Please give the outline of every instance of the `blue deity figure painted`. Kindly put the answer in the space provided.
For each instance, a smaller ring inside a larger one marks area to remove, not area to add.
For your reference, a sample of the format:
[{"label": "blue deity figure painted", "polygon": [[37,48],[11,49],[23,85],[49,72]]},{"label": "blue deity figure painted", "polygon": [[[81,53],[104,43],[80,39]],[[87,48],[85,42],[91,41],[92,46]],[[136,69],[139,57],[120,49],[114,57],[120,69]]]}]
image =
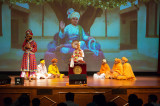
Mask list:
[{"label": "blue deity figure painted", "polygon": [[[82,43],[81,44],[80,46],[82,50],[89,50],[93,52],[94,54],[98,56],[99,51],[100,49],[100,45],[96,42],[94,38],[87,35],[86,34],[84,31],[84,30],[79,24],[78,26],[79,17],[80,19],[80,15],[77,11],[76,13],[72,8],[67,11],[68,17],[71,20],[71,24],[70,24],[66,26],[65,25],[65,24],[62,20],[60,23],[60,33],[59,31],[58,36],[60,39],[67,38],[64,40],[66,41],[62,43],[64,44],[58,45],[58,47],[53,43],[57,41],[52,42],[52,44],[48,44],[50,45],[48,47],[49,51],[53,51],[60,50],[60,52],[65,54],[70,53],[72,53],[74,50],[71,45],[72,41],[77,40],[78,40]],[[90,42],[88,43],[87,44],[86,46],[86,41],[87,42]]]}]

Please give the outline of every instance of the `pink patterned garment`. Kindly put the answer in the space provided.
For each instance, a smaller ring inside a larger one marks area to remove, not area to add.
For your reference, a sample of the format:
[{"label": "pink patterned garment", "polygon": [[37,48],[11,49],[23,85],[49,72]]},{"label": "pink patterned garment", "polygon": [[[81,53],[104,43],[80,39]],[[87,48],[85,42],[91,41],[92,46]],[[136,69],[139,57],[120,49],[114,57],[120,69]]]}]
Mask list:
[{"label": "pink patterned garment", "polygon": [[[35,41],[33,40],[32,40],[28,42],[25,40],[22,46],[22,50],[25,51],[23,55],[23,57],[21,67],[21,71],[26,71],[33,72],[37,71],[37,65],[36,61],[35,52],[37,52],[37,45]],[[31,45],[31,49],[27,49],[23,47],[28,43]]]}]

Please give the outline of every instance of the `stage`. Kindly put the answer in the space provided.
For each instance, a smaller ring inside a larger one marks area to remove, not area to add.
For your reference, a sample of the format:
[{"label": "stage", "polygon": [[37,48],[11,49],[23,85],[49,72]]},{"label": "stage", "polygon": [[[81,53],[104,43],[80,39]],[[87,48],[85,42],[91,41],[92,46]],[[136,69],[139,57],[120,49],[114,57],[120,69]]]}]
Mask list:
[{"label": "stage", "polygon": [[93,79],[93,77],[88,75],[87,80],[87,84],[85,87],[84,85],[66,86],[66,82],[67,84],[69,82],[69,78],[66,76],[67,77],[60,79],[61,78],[47,79],[32,80],[32,82],[29,82],[29,80],[25,80],[24,85],[15,85],[15,80],[14,80],[16,76],[10,76],[11,80],[11,84],[5,85],[0,85],[0,105],[2,105],[4,96],[5,97],[10,97],[15,101],[22,93],[26,93],[31,96],[30,97],[31,101],[34,98],[40,98],[41,100],[41,105],[56,105],[57,103],[64,102],[65,100],[65,95],[67,92],[71,92],[75,93],[75,102],[81,106],[85,106],[87,104],[92,101],[92,99],[93,95],[101,93],[105,95],[107,101],[115,101],[120,106],[126,104],[128,95],[133,93],[137,95],[139,98],[143,99],[143,102],[146,103],[148,98],[149,93],[150,94],[155,94],[159,97],[157,98],[160,99],[160,78],[156,76],[146,77],[136,77],[136,81],[126,80],[105,79]]}]

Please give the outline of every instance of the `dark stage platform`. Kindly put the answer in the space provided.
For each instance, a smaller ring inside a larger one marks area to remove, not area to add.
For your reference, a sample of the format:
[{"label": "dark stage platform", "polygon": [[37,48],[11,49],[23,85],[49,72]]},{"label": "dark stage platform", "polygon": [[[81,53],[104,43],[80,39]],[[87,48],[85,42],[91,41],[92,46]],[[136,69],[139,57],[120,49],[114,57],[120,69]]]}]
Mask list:
[{"label": "dark stage platform", "polygon": [[41,100],[41,105],[49,105],[56,105],[57,103],[64,102],[65,100],[65,95],[67,92],[71,92],[75,93],[75,102],[81,106],[84,106],[90,102],[92,102],[93,95],[101,93],[105,95],[107,101],[114,101],[121,106],[126,104],[128,99],[127,99],[129,94],[136,94],[139,98],[143,99],[143,102],[146,103],[148,99],[148,95],[151,94],[156,94],[160,100],[160,77],[150,76],[152,77],[135,77],[138,79],[134,81],[129,80],[125,80],[105,79],[93,79],[93,77],[89,76],[87,78],[87,86],[80,85],[76,86],[66,86],[66,82],[67,84],[69,82],[69,78],[66,76],[67,77],[61,79],[57,78],[51,79],[46,79],[32,80],[32,82],[29,82],[29,80],[25,80],[24,85],[15,85],[15,76],[11,76],[11,84],[5,85],[0,85],[0,105],[2,105],[3,99],[3,98],[7,97],[11,97],[14,102],[22,93],[26,93],[31,96],[30,97],[31,101],[34,98],[40,98]]}]

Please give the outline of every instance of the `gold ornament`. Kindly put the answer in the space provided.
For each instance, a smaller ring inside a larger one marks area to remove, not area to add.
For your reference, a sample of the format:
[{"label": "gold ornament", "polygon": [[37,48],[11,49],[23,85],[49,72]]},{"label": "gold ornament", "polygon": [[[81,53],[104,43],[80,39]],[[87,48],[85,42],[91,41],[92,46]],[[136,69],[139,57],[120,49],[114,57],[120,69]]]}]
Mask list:
[{"label": "gold ornament", "polygon": [[74,74],[81,74],[82,72],[82,68],[79,66],[75,66],[73,70]]}]

